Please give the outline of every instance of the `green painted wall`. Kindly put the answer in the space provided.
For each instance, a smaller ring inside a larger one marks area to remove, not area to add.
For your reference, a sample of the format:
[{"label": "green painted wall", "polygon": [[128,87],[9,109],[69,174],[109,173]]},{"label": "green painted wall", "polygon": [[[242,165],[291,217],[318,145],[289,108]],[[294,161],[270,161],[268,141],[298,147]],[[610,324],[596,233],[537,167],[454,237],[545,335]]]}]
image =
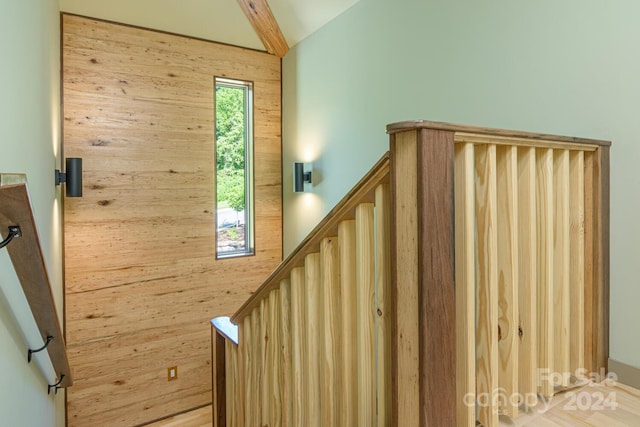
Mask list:
[{"label": "green painted wall", "polygon": [[[26,173],[37,225],[58,308],[61,313],[62,295],[59,213],[53,179],[56,161],[53,147],[59,147],[60,98],[59,93],[59,10],[57,0],[0,0],[0,158],[0,172]],[[0,425],[22,427],[64,425],[64,393],[47,396],[47,380],[38,365],[38,361],[27,364],[26,355],[28,342],[35,346],[41,340],[28,329],[36,323],[30,315],[6,250],[0,251],[0,364],[3,368],[0,384]]]},{"label": "green painted wall", "polygon": [[[451,0],[363,0],[293,48],[283,61],[283,105],[285,250],[287,254],[389,147],[384,128],[390,122],[421,119],[613,140],[611,171],[611,357],[640,368],[640,309],[640,265],[638,261],[640,193],[640,24],[640,3],[632,0],[593,1]],[[314,161],[320,178],[312,194],[294,195],[290,190],[292,161],[299,160]]]}]

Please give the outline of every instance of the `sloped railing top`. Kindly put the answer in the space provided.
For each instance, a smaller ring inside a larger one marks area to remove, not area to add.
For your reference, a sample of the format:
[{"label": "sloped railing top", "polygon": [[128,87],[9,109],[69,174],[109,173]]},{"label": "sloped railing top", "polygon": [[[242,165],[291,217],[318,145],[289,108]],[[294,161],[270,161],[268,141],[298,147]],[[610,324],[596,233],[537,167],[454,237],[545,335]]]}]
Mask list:
[{"label": "sloped railing top", "polygon": [[[20,226],[21,237],[12,240],[6,247],[41,336],[43,342],[48,343],[46,349],[56,374],[58,383],[49,385],[49,389],[67,387],[73,383],[62,330],[56,312],[48,275],[44,261],[34,219],[26,181],[26,176],[22,174],[0,174],[0,231],[3,236],[9,226]],[[25,349],[25,360],[28,353]]]},{"label": "sloped railing top", "polygon": [[280,287],[280,281],[288,275],[293,268],[303,266],[306,255],[319,251],[319,246],[322,239],[329,235],[336,235],[338,225],[342,220],[355,218],[355,208],[360,203],[373,201],[375,188],[381,183],[389,180],[389,153],[385,153],[382,157],[360,181],[343,198],[311,232],[287,258],[282,262],[256,291],[238,310],[231,318],[232,323],[239,324],[246,315],[259,305],[261,300],[267,297],[270,291]]}]

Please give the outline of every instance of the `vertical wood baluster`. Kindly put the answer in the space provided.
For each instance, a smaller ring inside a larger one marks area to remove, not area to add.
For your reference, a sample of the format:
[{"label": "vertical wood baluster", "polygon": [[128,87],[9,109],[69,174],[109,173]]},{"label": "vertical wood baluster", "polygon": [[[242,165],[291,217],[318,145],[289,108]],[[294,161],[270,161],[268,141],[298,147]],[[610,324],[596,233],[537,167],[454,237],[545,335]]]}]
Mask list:
[{"label": "vertical wood baluster", "polygon": [[339,248],[338,237],[330,237],[322,240],[320,246],[321,268],[321,281],[323,302],[324,326],[324,352],[322,360],[324,374],[321,379],[322,403],[323,412],[322,419],[322,425],[339,426],[339,405],[341,385],[340,364],[340,355],[342,350],[340,346],[341,312],[339,256]]},{"label": "vertical wood baluster", "polygon": [[280,308],[281,320],[280,325],[281,329],[282,349],[280,354],[281,366],[281,376],[280,381],[281,385],[282,417],[282,427],[293,427],[293,409],[292,405],[294,397],[292,387],[293,387],[292,352],[292,320],[291,297],[291,284],[289,279],[285,279],[280,282]]},{"label": "vertical wood baluster", "polygon": [[518,260],[518,148],[514,146],[502,146],[496,148],[497,188],[498,266],[498,308],[499,312],[498,327],[499,366],[498,373],[498,382],[500,389],[500,413],[507,415],[513,419],[518,415],[518,402],[515,398],[518,391]]},{"label": "vertical wood baluster", "polygon": [[585,366],[584,361],[585,338],[584,333],[584,296],[585,260],[584,217],[585,213],[584,204],[584,151],[571,151],[570,156],[570,273],[570,367],[571,373],[575,375]]},{"label": "vertical wood baluster", "polygon": [[313,427],[320,427],[321,416],[320,397],[320,379],[324,374],[320,364],[320,355],[323,350],[321,345],[323,341],[322,314],[320,310],[322,306],[320,282],[320,253],[313,253],[305,256],[305,304],[306,318],[305,322],[306,332],[306,364],[307,411],[306,426]]},{"label": "vertical wood baluster", "polygon": [[391,212],[390,187],[387,182],[378,186],[375,193],[375,232],[376,304],[377,308],[376,312],[377,346],[376,350],[377,356],[377,427],[383,427],[390,426],[392,422],[391,405],[391,352],[392,348],[391,335]]},{"label": "vertical wood baluster", "polygon": [[305,270],[302,266],[292,269],[291,276],[291,320],[292,374],[292,400],[293,398],[292,425],[297,426],[306,425],[307,421],[308,389],[306,380],[307,376],[306,337],[307,332],[305,327],[306,321],[305,300],[306,296],[305,285]]},{"label": "vertical wood baluster", "polygon": [[341,320],[342,318],[341,347],[342,352],[341,365],[342,389],[340,403],[340,425],[344,427],[357,426],[357,383],[354,375],[357,371],[355,346],[356,338],[356,289],[355,284],[356,266],[355,257],[356,253],[355,220],[346,220],[339,224],[338,233],[340,265]]},{"label": "vertical wood baluster", "polygon": [[376,413],[375,390],[375,327],[374,319],[375,304],[374,299],[375,283],[374,276],[375,272],[374,265],[374,207],[372,203],[359,204],[356,210],[356,289],[357,311],[357,332],[356,349],[358,357],[357,368],[359,402],[358,407],[358,426],[374,426]]},{"label": "vertical wood baluster", "polygon": [[475,359],[476,344],[475,333],[475,203],[474,170],[474,146],[470,143],[456,144],[455,151],[455,177],[454,181],[455,207],[455,224],[456,292],[456,341],[457,361],[456,365],[457,391],[457,422],[460,427],[476,427],[476,415],[475,396],[476,392]]},{"label": "vertical wood baluster", "polygon": [[477,252],[478,272],[476,294],[476,361],[478,412],[479,421],[486,427],[498,427],[498,408],[494,407],[498,385],[498,321],[497,230],[496,167],[496,145],[477,146],[475,150],[476,184],[476,198]]},{"label": "vertical wood baluster", "polygon": [[537,204],[537,255],[538,271],[537,276],[538,280],[537,287],[537,338],[539,376],[538,381],[538,392],[548,398],[553,396],[553,382],[550,376],[554,369],[553,363],[554,359],[554,330],[553,281],[554,277],[553,270],[553,219],[554,215],[553,202],[553,150],[542,148],[536,150],[537,164],[536,190]]},{"label": "vertical wood baluster", "polygon": [[519,246],[518,261],[519,287],[518,291],[519,321],[519,391],[524,400],[524,405],[531,408],[537,404],[537,302],[537,248],[536,244],[537,234],[536,205],[536,150],[532,147],[518,147],[518,168],[519,172],[518,191],[518,242]]}]

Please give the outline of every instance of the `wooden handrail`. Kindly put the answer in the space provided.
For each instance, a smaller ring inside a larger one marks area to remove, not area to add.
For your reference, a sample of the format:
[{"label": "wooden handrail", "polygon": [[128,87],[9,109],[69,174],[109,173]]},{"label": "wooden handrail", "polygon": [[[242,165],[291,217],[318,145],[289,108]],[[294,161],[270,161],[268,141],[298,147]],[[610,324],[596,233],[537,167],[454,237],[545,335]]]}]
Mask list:
[{"label": "wooden handrail", "polygon": [[456,124],[441,122],[422,120],[417,120],[413,121],[406,121],[389,124],[387,127],[387,133],[391,135],[396,133],[414,130],[427,129],[460,133],[465,133],[485,135],[491,135],[495,137],[521,138],[532,141],[552,141],[556,143],[565,143],[589,145],[609,147],[612,142],[604,140],[593,139],[528,132],[524,131],[500,129]]},{"label": "wooden handrail", "polygon": [[343,220],[355,218],[355,209],[358,204],[365,202],[373,202],[375,189],[380,183],[389,181],[389,153],[387,152],[382,157],[360,181],[343,198],[284,261],[280,264],[253,295],[247,300],[231,318],[232,323],[238,324],[273,290],[279,287],[280,281],[288,275],[294,267],[303,266],[306,255],[319,251],[319,246],[322,239],[330,235],[337,235],[338,224]]},{"label": "wooden handrail", "polygon": [[0,174],[0,232],[4,235],[10,226],[19,225],[22,237],[13,239],[6,247],[38,328],[43,341],[47,341],[48,337],[54,337],[46,348],[58,379],[60,383],[55,387],[69,387],[73,382],[62,331],[56,312],[50,284],[37,232],[27,186],[25,175],[17,174]]}]

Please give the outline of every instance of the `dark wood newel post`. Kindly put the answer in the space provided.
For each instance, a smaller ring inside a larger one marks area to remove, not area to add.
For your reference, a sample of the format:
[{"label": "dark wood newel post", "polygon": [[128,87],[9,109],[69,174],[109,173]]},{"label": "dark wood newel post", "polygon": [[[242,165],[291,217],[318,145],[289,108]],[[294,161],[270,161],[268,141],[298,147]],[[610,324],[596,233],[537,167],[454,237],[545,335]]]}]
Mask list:
[{"label": "dark wood newel post", "polygon": [[402,129],[391,129],[391,171],[394,229],[392,247],[396,256],[392,256],[393,297],[393,413],[394,425],[414,425],[440,427],[456,427],[456,343],[454,245],[454,131],[407,127]]}]

